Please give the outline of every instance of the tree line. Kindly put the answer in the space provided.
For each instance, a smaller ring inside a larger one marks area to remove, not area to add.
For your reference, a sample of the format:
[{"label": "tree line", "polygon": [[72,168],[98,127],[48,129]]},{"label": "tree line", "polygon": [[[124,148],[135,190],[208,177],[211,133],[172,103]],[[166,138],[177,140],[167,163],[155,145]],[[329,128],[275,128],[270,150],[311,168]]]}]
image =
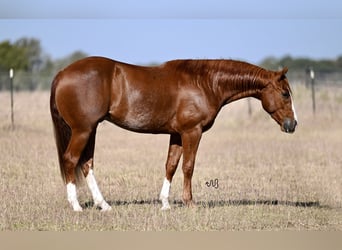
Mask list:
[{"label": "tree line", "polygon": [[[77,51],[63,58],[54,60],[43,50],[39,40],[34,38],[27,38],[25,37],[13,42],[6,40],[0,42],[0,90],[9,89],[9,71],[12,67],[15,71],[14,89],[19,90],[49,89],[53,76],[61,69],[73,62],[88,55],[81,51]],[[335,59],[315,60],[308,58],[294,58],[288,55],[281,58],[272,57],[268,57],[261,61],[259,65],[267,69],[276,70],[282,67],[287,66],[292,74],[298,76],[306,75],[305,74],[309,68],[324,74],[335,73],[342,73],[342,55]]]},{"label": "tree line", "polygon": [[288,55],[281,58],[269,57],[265,58],[259,65],[269,69],[277,70],[280,67],[286,66],[290,69],[294,71],[302,71],[311,68],[318,72],[327,73],[333,73],[342,72],[342,55],[333,60],[329,59],[316,60],[308,58],[294,58]]},{"label": "tree line", "polygon": [[0,42],[0,90],[9,89],[9,73],[10,68],[13,68],[15,77],[14,85],[14,89],[19,90],[26,90],[47,89],[49,88],[53,77],[58,71],[74,61],[87,56],[87,54],[81,51],[77,51],[63,58],[54,60],[43,50],[39,40],[32,38],[21,38],[14,42],[7,40]]}]

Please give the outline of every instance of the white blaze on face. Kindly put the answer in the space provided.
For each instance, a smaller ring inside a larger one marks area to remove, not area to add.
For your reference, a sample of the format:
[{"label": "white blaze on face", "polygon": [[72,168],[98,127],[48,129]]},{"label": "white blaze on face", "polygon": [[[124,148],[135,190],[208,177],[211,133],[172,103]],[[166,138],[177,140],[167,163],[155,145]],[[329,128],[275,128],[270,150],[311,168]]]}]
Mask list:
[{"label": "white blaze on face", "polygon": [[67,186],[67,198],[69,202],[73,208],[74,211],[82,211],[82,208],[79,203],[77,199],[76,186],[76,185],[72,183],[68,183]]},{"label": "white blaze on face", "polygon": [[296,111],[294,105],[293,99],[291,93],[290,95],[291,99],[292,109],[294,116],[294,118],[298,123]]},{"label": "white blaze on face", "polygon": [[168,201],[169,193],[171,184],[165,177],[164,180],[160,195],[160,199],[162,202],[162,208],[160,209],[165,210],[170,209],[170,206]]},{"label": "white blaze on face", "polygon": [[90,169],[86,178],[86,181],[90,190],[92,194],[95,206],[100,206],[103,212],[104,211],[108,211],[112,209],[104,199],[98,187],[94,174],[92,169]]}]

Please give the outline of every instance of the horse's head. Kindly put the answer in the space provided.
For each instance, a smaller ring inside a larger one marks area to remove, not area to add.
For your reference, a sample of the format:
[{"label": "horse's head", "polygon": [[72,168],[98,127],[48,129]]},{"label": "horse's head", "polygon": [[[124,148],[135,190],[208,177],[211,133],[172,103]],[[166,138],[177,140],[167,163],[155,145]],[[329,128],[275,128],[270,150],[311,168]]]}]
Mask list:
[{"label": "horse's head", "polygon": [[267,83],[266,87],[262,90],[261,94],[261,98],[262,106],[281,127],[281,130],[288,133],[293,133],[297,124],[297,118],[293,103],[290,86],[287,79],[285,75],[289,69],[285,68],[282,70],[274,73]]}]

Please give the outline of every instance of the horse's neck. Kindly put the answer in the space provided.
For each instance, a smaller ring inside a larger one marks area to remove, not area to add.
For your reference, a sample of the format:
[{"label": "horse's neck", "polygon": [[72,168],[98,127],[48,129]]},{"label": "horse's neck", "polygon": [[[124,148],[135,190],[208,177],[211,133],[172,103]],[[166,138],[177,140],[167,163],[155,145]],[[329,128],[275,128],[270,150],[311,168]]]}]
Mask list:
[{"label": "horse's neck", "polygon": [[266,85],[266,81],[264,76],[265,74],[265,70],[261,68],[255,66],[248,71],[243,69],[242,68],[241,72],[228,73],[224,75],[221,75],[220,84],[221,93],[223,102],[225,104],[244,98],[249,97],[254,97],[259,99],[261,91]]}]

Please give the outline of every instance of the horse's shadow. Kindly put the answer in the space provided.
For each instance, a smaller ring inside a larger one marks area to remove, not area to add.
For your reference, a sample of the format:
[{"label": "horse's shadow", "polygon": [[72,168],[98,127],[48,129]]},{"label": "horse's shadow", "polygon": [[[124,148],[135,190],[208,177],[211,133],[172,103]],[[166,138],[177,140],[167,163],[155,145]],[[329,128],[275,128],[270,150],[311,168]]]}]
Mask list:
[{"label": "horse's shadow", "polygon": [[[200,208],[210,208],[234,206],[241,206],[258,205],[279,206],[302,207],[307,208],[305,207],[310,207],[323,208],[319,201],[295,201],[269,200],[251,200],[244,199],[240,200],[219,200],[199,201],[195,202],[195,205]],[[108,204],[113,207],[116,207],[132,205],[161,205],[161,201],[157,199],[144,199],[140,200],[117,200],[109,201]],[[169,204],[178,207],[185,207],[184,203],[180,200],[172,200]],[[81,206],[85,208],[90,208],[94,207],[94,201],[87,201]]]}]

